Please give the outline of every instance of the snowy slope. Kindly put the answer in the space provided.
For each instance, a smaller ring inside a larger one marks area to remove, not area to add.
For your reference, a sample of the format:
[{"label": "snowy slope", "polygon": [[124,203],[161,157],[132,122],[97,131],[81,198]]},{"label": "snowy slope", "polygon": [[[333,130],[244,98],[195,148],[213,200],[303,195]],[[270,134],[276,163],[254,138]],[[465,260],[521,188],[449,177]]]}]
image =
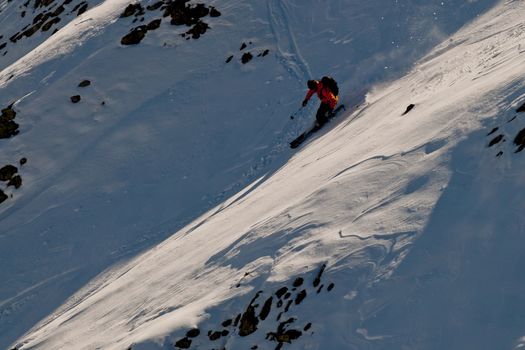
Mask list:
[{"label": "snowy slope", "polygon": [[[78,18],[1,74],[6,104],[26,96],[15,105],[22,132],[3,142],[2,163],[14,163],[24,156],[30,160],[20,170],[25,184],[0,206],[3,229],[0,303],[4,344],[18,339],[23,348],[61,349],[126,348],[172,348],[190,327],[199,326],[202,334],[193,340],[193,346],[215,346],[225,341],[229,348],[275,348],[283,338],[264,339],[268,332],[279,333],[275,303],[259,331],[243,338],[229,325],[228,333],[209,345],[207,330],[222,330],[221,323],[242,313],[259,289],[257,314],[270,295],[299,276],[305,278],[292,297],[305,288],[308,297],[281,316],[280,322],[297,316],[293,327],[305,333],[291,345],[300,348],[416,348],[471,347],[475,333],[492,337],[475,339],[477,346],[491,348],[513,343],[520,335],[522,322],[492,303],[496,319],[488,323],[465,322],[459,335],[442,325],[464,313],[444,313],[449,298],[443,293],[443,304],[433,308],[436,320],[424,313],[433,300],[433,288],[449,288],[449,274],[462,272],[463,260],[479,260],[469,278],[449,292],[456,308],[470,298],[477,274],[493,266],[492,278],[500,277],[495,267],[519,270],[519,255],[507,254],[512,247],[488,245],[497,252],[494,265],[484,262],[475,250],[464,256],[447,246],[467,245],[476,225],[491,233],[489,224],[478,222],[480,215],[510,234],[521,234],[519,219],[503,209],[490,216],[482,211],[494,210],[478,198],[484,188],[506,187],[502,192],[485,191],[487,201],[511,202],[519,213],[519,154],[514,156],[511,141],[520,128],[519,118],[506,125],[521,99],[520,47],[522,4],[509,1],[432,52],[408,77],[369,94],[365,105],[343,117],[296,155],[287,148],[287,141],[312,122],[313,106],[294,120],[287,119],[303,96],[305,79],[330,71],[341,83],[347,104],[359,102],[360,92],[352,88],[400,75],[424,50],[493,2],[443,6],[445,21],[429,16],[436,25],[423,27],[436,35],[415,46],[408,39],[398,47],[393,37],[412,30],[437,9],[415,3],[358,5],[348,0],[321,7],[321,2],[211,2],[223,15],[209,20],[211,29],[198,40],[186,40],[177,35],[187,30],[163,22],[159,29],[148,33],[139,46],[119,46],[120,38],[133,27],[132,18],[116,20],[128,3],[109,0]],[[27,335],[20,336],[101,271],[176,233],[169,240],[93,281]],[[515,308],[524,305],[517,289],[524,284],[509,271],[509,287],[474,291],[480,299],[499,300],[511,295]],[[497,158],[485,135],[496,123],[506,134],[507,144],[496,144],[504,154]],[[324,262],[327,266],[319,295],[312,281]],[[394,278],[390,278],[413,244],[413,253]],[[239,57],[248,50],[256,56],[244,65]],[[407,17],[376,17],[380,11],[393,15],[396,9]],[[447,226],[457,201],[463,209]],[[453,239],[432,233],[459,230]],[[223,203],[192,223],[198,214],[218,203]],[[83,78],[93,81],[87,89],[76,86]],[[158,17],[158,12],[147,12],[145,24]],[[72,105],[69,96],[79,93],[83,100]],[[405,116],[400,116],[410,102],[417,107]],[[329,56],[348,59],[326,64]],[[429,261],[426,254],[431,248],[436,260]],[[252,182],[249,188],[222,202]],[[469,317],[477,317],[475,304]],[[256,57],[268,48],[270,55]]]}]

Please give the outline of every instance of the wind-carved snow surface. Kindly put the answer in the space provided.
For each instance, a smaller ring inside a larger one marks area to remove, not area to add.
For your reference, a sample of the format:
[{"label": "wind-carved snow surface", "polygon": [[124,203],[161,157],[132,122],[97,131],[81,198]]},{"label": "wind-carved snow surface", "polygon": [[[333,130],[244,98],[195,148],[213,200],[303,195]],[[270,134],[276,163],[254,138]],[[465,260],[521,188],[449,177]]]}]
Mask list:
[{"label": "wind-carved snow surface", "polygon": [[[525,299],[521,247],[523,202],[521,198],[523,158],[510,141],[524,125],[514,112],[523,102],[523,3],[506,1],[439,46],[402,79],[375,89],[361,106],[342,115],[295,153],[289,150],[286,142],[311,122],[312,107],[293,121],[287,118],[302,97],[304,80],[332,71],[347,92],[351,74],[360,68],[372,70],[355,81],[391,78],[351,52],[352,32],[345,36],[329,22],[323,32],[314,20],[302,31],[295,29],[303,13],[295,1],[242,3],[235,1],[214,4],[224,15],[210,23],[212,29],[197,41],[182,40],[170,26],[149,35],[137,47],[121,47],[118,42],[130,29],[131,21],[118,20],[65,57],[47,44],[1,73],[7,80],[12,72],[26,72],[27,76],[5,82],[6,100],[17,100],[21,133],[5,142],[4,163],[28,155],[28,165],[21,169],[25,185],[0,207],[4,230],[0,236],[2,258],[1,320],[6,342],[16,335],[18,349],[171,349],[191,342],[190,348],[263,349],[287,348],[310,349],[413,349],[518,348],[523,345]],[[272,54],[241,65],[239,47],[244,41],[253,54],[269,48]],[[175,232],[168,240],[84,283],[103,270]],[[498,125],[509,139],[489,149],[487,133]],[[326,64],[327,56],[318,48],[361,64],[355,68],[342,63]],[[347,16],[345,2],[334,2],[324,19]],[[47,51],[43,68],[29,70],[25,60]],[[258,328],[247,322],[227,323],[254,310]],[[190,223],[191,217],[217,203],[222,203]],[[75,87],[85,77],[93,83],[86,90]],[[69,96],[78,93],[83,96],[80,104],[70,104]],[[53,313],[21,337],[22,332],[56,308]],[[354,102],[356,97],[345,91],[344,102]],[[290,294],[279,297],[275,293],[285,286]],[[85,286],[59,307],[79,286]],[[69,35],[83,37],[71,27]],[[232,54],[235,59],[227,65],[224,60]],[[403,116],[409,103],[416,106]],[[271,308],[262,312],[271,296]]]}]

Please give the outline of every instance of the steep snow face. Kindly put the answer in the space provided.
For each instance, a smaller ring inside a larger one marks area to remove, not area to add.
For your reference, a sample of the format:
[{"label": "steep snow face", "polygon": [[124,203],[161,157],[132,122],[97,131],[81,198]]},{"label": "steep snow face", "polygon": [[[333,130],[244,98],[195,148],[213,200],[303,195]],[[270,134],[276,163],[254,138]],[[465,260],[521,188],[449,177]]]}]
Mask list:
[{"label": "steep snow face", "polygon": [[[340,117],[292,156],[286,164],[272,174],[261,178],[149,251],[99,277],[17,342],[19,349],[138,349],[145,350],[178,348],[275,349],[288,348],[309,349],[486,349],[523,347],[525,296],[524,259],[520,251],[523,241],[523,168],[525,160],[512,141],[525,126],[523,115],[515,112],[525,100],[522,44],[525,37],[525,5],[519,1],[505,1],[432,51],[405,77],[368,94],[366,104]],[[96,144],[97,148],[109,141],[130,140],[115,130],[116,139],[102,137]],[[83,163],[100,165],[93,153],[82,153]],[[72,171],[81,179],[90,181],[82,173],[90,168],[84,166]],[[107,180],[112,180],[114,168],[106,164]],[[162,134],[159,130],[147,143],[149,147]],[[410,104],[416,105],[410,112],[403,113]],[[207,103],[219,105],[211,96]],[[119,156],[108,160],[118,164]]]},{"label": "steep snow face", "polygon": [[97,0],[66,0],[62,1],[50,0],[34,0],[18,1],[2,0],[0,4],[0,71],[10,65],[48,39],[66,25],[77,17],[81,16],[89,9],[97,6],[101,1]]}]

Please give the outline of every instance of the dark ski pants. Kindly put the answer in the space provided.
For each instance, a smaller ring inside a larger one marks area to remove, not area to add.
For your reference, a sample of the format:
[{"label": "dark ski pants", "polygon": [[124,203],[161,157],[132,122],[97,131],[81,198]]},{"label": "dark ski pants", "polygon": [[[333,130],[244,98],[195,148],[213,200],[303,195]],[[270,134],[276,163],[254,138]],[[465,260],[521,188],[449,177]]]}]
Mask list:
[{"label": "dark ski pants", "polygon": [[327,122],[329,114],[333,112],[333,109],[327,104],[321,103],[316,115],[316,119],[319,125],[321,126],[325,124]]}]

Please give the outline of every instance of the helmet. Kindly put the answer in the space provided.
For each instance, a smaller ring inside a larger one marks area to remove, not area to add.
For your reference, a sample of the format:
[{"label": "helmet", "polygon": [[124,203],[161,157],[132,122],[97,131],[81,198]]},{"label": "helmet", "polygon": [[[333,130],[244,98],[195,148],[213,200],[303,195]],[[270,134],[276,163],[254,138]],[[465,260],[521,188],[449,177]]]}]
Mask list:
[{"label": "helmet", "polygon": [[307,85],[310,90],[312,90],[316,88],[318,83],[318,81],[314,80],[308,80]]}]

